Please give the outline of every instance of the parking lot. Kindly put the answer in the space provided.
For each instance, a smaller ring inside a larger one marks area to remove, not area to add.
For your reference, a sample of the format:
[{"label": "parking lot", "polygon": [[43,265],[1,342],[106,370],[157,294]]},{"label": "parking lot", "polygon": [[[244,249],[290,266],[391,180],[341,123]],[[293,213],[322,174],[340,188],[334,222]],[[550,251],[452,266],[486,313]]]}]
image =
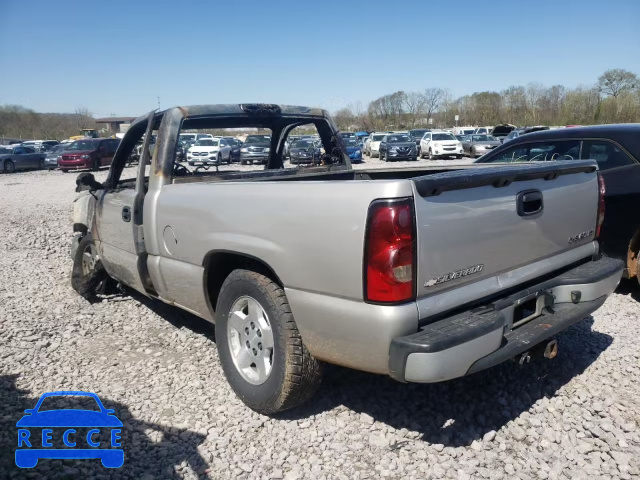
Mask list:
[{"label": "parking lot", "polygon": [[[117,294],[89,304],[70,288],[70,221],[76,174],[35,170],[0,176],[0,400],[2,406],[0,440],[0,478],[90,478],[283,478],[354,479],[377,478],[637,478],[640,474],[640,349],[640,290],[635,282],[623,282],[600,310],[559,336],[560,349],[556,360],[534,359],[525,367],[510,362],[466,378],[433,385],[401,384],[388,378],[334,367],[327,369],[323,385],[313,399],[299,408],[271,418],[252,412],[232,393],[219,364],[212,326],[192,315],[136,294]],[[83,390],[97,393],[107,408],[113,408],[124,424],[125,466],[116,472],[101,468],[98,460],[72,464],[56,460],[42,460],[39,469],[25,473],[13,465],[16,421],[46,390]],[[354,168],[388,167],[378,159],[368,159]],[[453,162],[420,160],[421,165]],[[108,173],[104,169],[95,176],[102,181]],[[412,166],[415,162],[396,162],[394,166]]]}]

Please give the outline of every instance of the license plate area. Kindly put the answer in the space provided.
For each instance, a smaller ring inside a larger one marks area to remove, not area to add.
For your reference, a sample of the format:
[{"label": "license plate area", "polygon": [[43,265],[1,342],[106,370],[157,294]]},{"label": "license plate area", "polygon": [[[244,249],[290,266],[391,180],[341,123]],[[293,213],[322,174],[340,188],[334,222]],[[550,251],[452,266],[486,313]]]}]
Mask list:
[{"label": "license plate area", "polygon": [[524,297],[518,299],[509,307],[504,312],[509,320],[508,328],[514,329],[542,315],[545,309],[552,308],[554,301],[553,295],[546,291],[539,291]]}]

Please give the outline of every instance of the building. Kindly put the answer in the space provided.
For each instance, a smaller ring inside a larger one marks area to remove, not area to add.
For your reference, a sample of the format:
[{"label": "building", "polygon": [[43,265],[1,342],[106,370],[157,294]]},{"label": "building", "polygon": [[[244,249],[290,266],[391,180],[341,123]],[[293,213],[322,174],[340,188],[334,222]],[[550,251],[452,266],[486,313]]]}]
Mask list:
[{"label": "building", "polygon": [[125,132],[128,128],[131,123],[136,117],[117,117],[108,117],[95,119],[96,123],[101,124],[106,124],[106,130],[112,133]]}]

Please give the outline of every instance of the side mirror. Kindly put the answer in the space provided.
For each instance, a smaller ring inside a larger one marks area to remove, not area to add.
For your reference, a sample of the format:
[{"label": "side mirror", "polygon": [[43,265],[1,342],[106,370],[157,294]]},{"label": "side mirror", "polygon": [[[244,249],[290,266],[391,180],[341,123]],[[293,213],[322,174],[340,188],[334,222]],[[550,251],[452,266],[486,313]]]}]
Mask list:
[{"label": "side mirror", "polygon": [[79,192],[87,190],[93,191],[103,189],[104,185],[97,181],[92,173],[85,172],[77,176],[76,182],[76,192]]}]

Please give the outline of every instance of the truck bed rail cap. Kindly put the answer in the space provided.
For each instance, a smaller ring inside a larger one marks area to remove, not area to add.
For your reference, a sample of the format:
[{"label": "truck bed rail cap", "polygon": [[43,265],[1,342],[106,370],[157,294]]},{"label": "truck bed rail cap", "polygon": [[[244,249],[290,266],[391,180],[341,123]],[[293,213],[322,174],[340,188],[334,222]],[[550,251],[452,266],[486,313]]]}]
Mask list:
[{"label": "truck bed rail cap", "polygon": [[556,161],[511,165],[505,164],[494,167],[471,166],[469,169],[450,171],[413,178],[418,193],[423,197],[435,196],[445,191],[456,190],[491,185],[497,188],[506,186],[515,181],[523,181],[541,178],[545,180],[552,180],[562,175],[584,172],[590,173],[597,170],[597,163],[593,160],[579,160],[575,161]]}]

